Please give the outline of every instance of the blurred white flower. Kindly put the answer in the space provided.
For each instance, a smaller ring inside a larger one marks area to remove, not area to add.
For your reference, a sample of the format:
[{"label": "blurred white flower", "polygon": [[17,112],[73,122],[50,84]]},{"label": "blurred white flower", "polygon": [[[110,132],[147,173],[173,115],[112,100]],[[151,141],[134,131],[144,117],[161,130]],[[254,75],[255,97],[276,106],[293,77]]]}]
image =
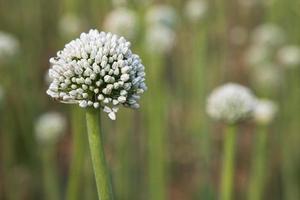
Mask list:
[{"label": "blurred white flower", "polygon": [[242,45],[246,43],[248,35],[248,33],[246,29],[240,26],[235,26],[237,27],[233,27],[230,32],[230,40],[233,44],[238,45]]},{"label": "blurred white flower", "polygon": [[254,110],[256,102],[255,96],[252,93],[248,88],[238,84],[232,83],[228,83],[213,90],[213,91],[208,98],[207,102],[207,106],[206,108],[208,115],[212,118],[216,120],[222,120],[228,123],[235,123],[251,116]]},{"label": "blurred white flower", "polygon": [[197,22],[202,19],[206,14],[208,9],[208,5],[206,1],[207,0],[188,0],[185,6],[185,11],[184,9],[185,14],[190,21],[193,22]]},{"label": "blurred white flower", "polygon": [[292,67],[299,66],[300,64],[300,47],[295,45],[291,45],[281,48],[278,52],[278,59],[280,63],[287,67]]},{"label": "blurred white flower", "polygon": [[145,76],[144,67],[138,55],[132,53],[130,49],[130,42],[126,41],[124,37],[120,37],[111,33],[99,32],[96,30],[91,30],[87,33],[82,33],[79,38],[68,43],[62,51],[58,51],[57,56],[50,59],[51,67],[49,71],[49,75],[52,81],[47,91],[48,95],[64,103],[74,103],[83,108],[90,107],[94,107],[95,109],[107,107],[114,111],[121,105],[135,109],[139,107],[138,103],[140,96],[147,88],[145,82]]},{"label": "blurred white flower", "polygon": [[8,33],[0,31],[0,61],[5,61],[5,59],[8,59],[16,54],[19,50],[19,42],[15,37]]},{"label": "blurred white flower", "polygon": [[82,28],[82,24],[83,24],[81,19],[76,15],[69,13],[62,16],[59,22],[59,30],[61,34],[62,35],[68,37],[72,37],[79,34],[80,33]]},{"label": "blurred white flower", "polygon": [[264,45],[258,44],[253,44],[246,50],[244,58],[246,64],[251,67],[260,65],[270,61],[272,53],[270,49]]},{"label": "blurred white flower", "polygon": [[165,26],[161,25],[155,25],[148,27],[146,34],[146,46],[148,51],[153,53],[160,54],[168,53],[173,48],[175,41],[175,32],[169,28]]},{"label": "blurred white flower", "polygon": [[138,29],[138,25],[136,13],[133,11],[128,9],[128,8],[123,7],[121,8],[117,8],[111,12],[107,15],[104,21],[104,25],[103,26],[105,31],[112,32],[112,33],[124,36],[125,38],[132,39],[136,34]]},{"label": "blurred white flower", "polygon": [[254,44],[258,44],[261,46],[271,47],[271,48],[280,46],[281,45],[285,42],[285,34],[283,30],[278,26],[274,24],[272,24],[266,23],[268,24],[263,24],[259,26],[254,30],[252,38]]},{"label": "blurred white flower", "polygon": [[279,87],[282,82],[282,74],[280,70],[280,67],[276,65],[268,63],[269,64],[258,65],[251,69],[252,70],[250,76],[252,84],[257,88],[259,88],[264,91],[268,91],[270,92],[275,91]]},{"label": "blurred white flower", "polygon": [[56,143],[59,139],[64,133],[67,125],[66,120],[60,113],[54,112],[48,112],[39,117],[35,124],[35,128],[36,138],[39,144],[51,144]]},{"label": "blurred white flower", "polygon": [[174,8],[168,5],[154,5],[156,6],[152,6],[147,12],[146,15],[146,19],[148,26],[154,26],[159,25],[166,26],[174,30],[177,24],[178,17],[176,12]]},{"label": "blurred white flower", "polygon": [[264,99],[259,99],[256,104],[254,112],[254,120],[259,124],[266,125],[270,123],[274,118],[278,109],[278,106],[272,101]]}]

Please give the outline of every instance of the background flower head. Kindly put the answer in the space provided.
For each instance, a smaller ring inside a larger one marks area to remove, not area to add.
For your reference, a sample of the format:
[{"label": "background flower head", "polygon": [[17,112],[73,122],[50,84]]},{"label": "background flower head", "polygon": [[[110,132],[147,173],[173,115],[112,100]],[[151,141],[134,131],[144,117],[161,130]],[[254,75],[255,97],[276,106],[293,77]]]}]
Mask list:
[{"label": "background flower head", "polygon": [[212,91],[207,100],[207,105],[206,109],[209,116],[216,120],[220,120],[224,121],[228,123],[234,123],[244,119],[250,117],[255,107],[256,100],[253,94],[248,88],[238,84],[232,83],[228,83],[224,85],[217,88]]},{"label": "background flower head", "polygon": [[300,47],[295,45],[289,45],[281,48],[278,52],[278,59],[280,63],[281,64],[288,68],[293,68],[300,65]]},{"label": "background flower head", "polygon": [[40,116],[37,120],[35,124],[35,132],[38,143],[43,144],[52,144],[58,141],[58,139],[62,136],[65,131],[66,127],[66,120],[60,113],[54,112],[49,112]]},{"label": "background flower head", "polygon": [[274,118],[278,109],[278,106],[272,101],[264,99],[261,99],[257,100],[257,103],[255,107],[254,114],[254,120],[259,124],[266,125],[270,123]]},{"label": "background flower head", "polygon": [[107,31],[124,36],[126,38],[132,39],[137,33],[138,27],[137,17],[135,12],[129,9],[124,7],[119,7],[121,8],[117,8],[109,13],[106,17],[104,21],[104,25],[103,26],[105,31]]},{"label": "background flower head", "polygon": [[19,43],[17,39],[15,37],[8,33],[0,31],[0,61],[4,61],[7,59],[8,59],[13,56],[18,52],[19,48]]}]

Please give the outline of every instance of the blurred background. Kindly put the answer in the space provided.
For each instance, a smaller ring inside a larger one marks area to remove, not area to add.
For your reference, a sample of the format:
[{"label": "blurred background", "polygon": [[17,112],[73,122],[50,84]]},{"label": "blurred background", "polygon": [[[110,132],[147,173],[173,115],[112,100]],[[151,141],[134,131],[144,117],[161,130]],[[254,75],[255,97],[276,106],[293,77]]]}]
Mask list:
[{"label": "blurred background", "polygon": [[[250,88],[257,97],[271,100],[277,107],[276,116],[265,124],[252,119],[239,123],[234,179],[234,199],[251,199],[296,200],[300,199],[300,57],[300,1],[288,0],[95,0],[0,0],[0,200],[71,199],[97,199],[97,195],[88,148],[83,111],[75,106],[58,103],[47,96],[49,60],[70,41],[93,28],[103,31],[109,31],[123,36],[131,42],[133,52],[141,56],[146,69],[148,90],[141,98],[141,108],[137,111],[121,108],[115,121],[111,121],[106,115],[102,115],[106,156],[111,174],[115,199],[126,200],[164,200],[218,199],[224,134],[224,123],[211,120],[206,113],[206,99],[213,88],[228,82],[240,83]],[[264,147],[263,177],[259,182],[262,197],[251,197],[250,187],[253,176],[252,170],[255,165],[256,137],[262,128],[268,135]]]}]

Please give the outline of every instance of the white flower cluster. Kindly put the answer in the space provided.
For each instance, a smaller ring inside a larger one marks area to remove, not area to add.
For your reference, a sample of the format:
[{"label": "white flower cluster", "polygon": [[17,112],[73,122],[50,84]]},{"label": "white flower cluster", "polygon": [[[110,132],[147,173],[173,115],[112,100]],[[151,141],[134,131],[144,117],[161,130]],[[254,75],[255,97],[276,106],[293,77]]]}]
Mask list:
[{"label": "white flower cluster", "polygon": [[174,45],[175,41],[175,29],[177,22],[177,15],[175,10],[171,7],[167,5],[157,5],[152,7],[147,11],[146,15],[146,19],[147,27],[145,39],[147,50],[152,53],[158,54],[162,54],[170,52],[170,51]]},{"label": "white flower cluster", "polygon": [[120,7],[122,8],[117,8],[111,12],[106,17],[104,21],[104,25],[103,26],[105,31],[107,31],[124,36],[125,37],[131,39],[136,35],[138,22],[137,24],[137,18],[135,12],[124,7]]},{"label": "white flower cluster", "polygon": [[17,39],[13,36],[10,34],[0,31],[0,61],[6,59],[8,58],[6,57],[11,57],[17,53],[19,49],[19,43]]},{"label": "white flower cluster", "polygon": [[79,31],[82,29],[83,23],[81,19],[76,15],[74,14],[69,13],[64,15],[63,15],[59,22],[59,29],[60,33],[64,36],[70,37],[78,34],[82,31]]},{"label": "white flower cluster", "polygon": [[52,144],[58,141],[58,140],[63,134],[66,128],[67,124],[66,120],[60,113],[54,112],[48,112],[50,113],[46,113],[39,117],[37,121],[36,120],[35,128],[36,138],[39,144]]},{"label": "white flower cluster", "polygon": [[158,53],[160,54],[169,52],[173,47],[174,46],[175,38],[176,36],[174,31],[169,28],[168,27],[157,24],[158,25],[153,25],[148,28],[146,35],[146,43],[147,49],[151,52]]},{"label": "white flower cluster", "polygon": [[289,45],[281,48],[278,52],[278,58],[280,63],[287,67],[291,67],[292,68],[300,65],[300,47],[295,45]]},{"label": "white flower cluster", "polygon": [[109,112],[109,117],[114,120],[119,105],[123,105],[132,108],[139,108],[138,101],[141,95],[147,88],[145,82],[145,76],[144,67],[138,55],[132,53],[130,49],[130,43],[123,38],[111,33],[99,32],[96,30],[91,30],[87,33],[82,33],[79,38],[68,43],[63,50],[58,52],[56,57],[49,59],[52,66],[49,72],[49,77],[53,80],[48,89],[47,94],[54,98],[66,103],[78,103],[80,107],[87,108],[85,107],[103,108],[105,112]]},{"label": "white flower cluster", "polygon": [[209,96],[207,101],[207,105],[206,109],[209,116],[216,120],[222,120],[228,123],[235,123],[251,116],[254,110],[256,102],[255,98],[251,91],[247,88],[238,84],[233,83],[229,83],[215,89]]},{"label": "white flower cluster", "polygon": [[255,45],[260,45],[261,47],[265,46],[266,47],[277,47],[283,44],[285,41],[286,40],[284,31],[278,26],[274,24],[268,23],[258,26],[254,31],[253,36],[253,43],[257,44]]},{"label": "white flower cluster", "polygon": [[279,88],[283,81],[282,71],[280,67],[275,64],[271,63],[265,63],[253,68],[251,71],[250,75],[250,79],[254,87],[257,88],[262,91],[274,92],[278,88]]},{"label": "white flower cluster", "polygon": [[206,14],[208,9],[208,5],[206,1],[207,0],[188,0],[185,6],[185,14],[189,21],[190,20],[192,22],[197,22],[203,18]]},{"label": "white flower cluster", "polygon": [[163,26],[166,26],[172,29],[176,26],[178,17],[174,8],[168,5],[156,5],[151,7],[150,8],[146,14],[146,21],[149,26],[159,24]]},{"label": "white flower cluster", "polygon": [[254,120],[259,124],[266,125],[270,123],[273,120],[278,109],[277,105],[273,102],[269,100],[261,99],[256,101],[258,102],[257,103],[255,107],[254,114]]}]

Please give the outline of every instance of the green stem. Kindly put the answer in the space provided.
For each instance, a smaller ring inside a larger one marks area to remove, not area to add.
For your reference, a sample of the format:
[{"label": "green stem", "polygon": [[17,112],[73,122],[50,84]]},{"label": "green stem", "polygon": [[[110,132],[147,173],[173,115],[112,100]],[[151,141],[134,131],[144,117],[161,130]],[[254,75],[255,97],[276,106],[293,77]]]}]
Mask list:
[{"label": "green stem", "polygon": [[[164,65],[163,64],[163,58],[159,56],[154,56],[150,58],[153,68],[148,70],[149,77],[153,77],[149,83],[149,91],[151,91],[151,94],[147,94],[148,105],[147,109],[147,120],[148,124],[147,128],[148,132],[148,172],[149,178],[148,182],[149,192],[149,199],[162,200],[166,199],[167,181],[167,161],[166,163],[167,151],[166,144],[167,130],[166,123],[167,125],[166,116],[166,109],[168,94],[165,88],[160,84],[165,81],[162,77]],[[150,98],[150,96],[154,97],[156,98]]]},{"label": "green stem", "polygon": [[266,173],[266,155],[267,135],[267,127],[265,126],[260,126],[258,129],[256,136],[254,151],[254,153],[252,163],[252,168],[249,185],[248,192],[248,200],[258,200],[262,199],[263,195]]},{"label": "green stem", "polygon": [[113,198],[110,180],[110,177],[107,169],[104,151],[103,143],[100,130],[100,110],[98,109],[89,108],[86,112],[86,117],[88,137],[94,172],[95,177],[96,181],[97,189],[99,200],[112,200]]},{"label": "green stem", "polygon": [[70,166],[69,178],[67,191],[67,195],[66,199],[68,200],[72,200],[81,199],[80,196],[80,180],[81,182],[83,168],[85,151],[84,126],[82,122],[84,117],[84,115],[80,108],[74,107],[72,109],[72,121],[73,137],[73,141],[72,160]]},{"label": "green stem", "polygon": [[59,183],[56,164],[55,159],[55,149],[53,145],[49,145],[51,146],[46,146],[43,150],[42,155],[43,165],[44,185],[45,199],[48,200],[59,200],[60,198]]},{"label": "green stem", "polygon": [[224,144],[223,159],[222,175],[221,184],[221,200],[232,200],[233,183],[234,173],[234,169],[236,145],[236,129],[235,125],[228,125],[226,132]]}]

